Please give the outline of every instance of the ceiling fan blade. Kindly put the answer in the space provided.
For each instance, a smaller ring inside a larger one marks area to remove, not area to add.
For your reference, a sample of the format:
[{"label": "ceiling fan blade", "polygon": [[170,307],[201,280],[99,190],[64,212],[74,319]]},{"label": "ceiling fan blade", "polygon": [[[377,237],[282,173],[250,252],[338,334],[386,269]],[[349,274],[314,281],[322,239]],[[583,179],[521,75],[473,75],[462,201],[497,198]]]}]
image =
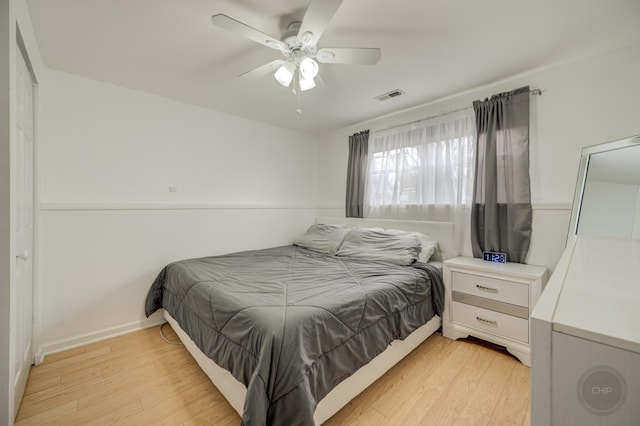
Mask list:
[{"label": "ceiling fan blade", "polygon": [[321,37],[324,31],[343,1],[344,0],[311,0],[303,19],[298,34],[301,38],[306,33],[310,33],[314,36],[312,40],[305,40],[307,45],[315,45]]},{"label": "ceiling fan blade", "polygon": [[317,51],[316,58],[320,63],[348,64],[375,65],[381,57],[381,49],[377,48],[322,48]]},{"label": "ceiling fan blade", "polygon": [[253,79],[262,77],[266,75],[274,73],[285,61],[283,60],[275,60],[268,63],[255,68],[246,72],[242,74],[238,75],[238,77],[245,78]]},{"label": "ceiling fan blade", "polygon": [[228,16],[223,14],[217,14],[212,16],[212,23],[217,26],[242,36],[258,43],[276,50],[282,51],[287,50],[287,46],[283,42]]}]

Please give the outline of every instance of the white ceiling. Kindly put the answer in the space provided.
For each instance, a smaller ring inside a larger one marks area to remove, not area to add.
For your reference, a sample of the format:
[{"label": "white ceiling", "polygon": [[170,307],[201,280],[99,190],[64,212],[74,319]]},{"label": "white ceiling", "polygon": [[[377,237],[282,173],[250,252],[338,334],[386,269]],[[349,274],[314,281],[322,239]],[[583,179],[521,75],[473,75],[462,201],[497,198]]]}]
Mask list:
[{"label": "white ceiling", "polygon": [[[600,52],[640,41],[640,0],[397,0],[344,0],[320,41],[318,47],[380,47],[383,59],[375,66],[321,64],[324,85],[301,95],[303,115],[296,114],[297,98],[269,75],[257,80],[237,79],[237,75],[279,57],[280,53],[211,25],[211,14],[224,13],[278,39],[289,21],[302,18],[309,0],[27,0],[44,64],[51,68],[175,99],[259,121],[316,134],[431,101],[545,65]],[[407,95],[382,102],[373,97],[400,88]]]}]

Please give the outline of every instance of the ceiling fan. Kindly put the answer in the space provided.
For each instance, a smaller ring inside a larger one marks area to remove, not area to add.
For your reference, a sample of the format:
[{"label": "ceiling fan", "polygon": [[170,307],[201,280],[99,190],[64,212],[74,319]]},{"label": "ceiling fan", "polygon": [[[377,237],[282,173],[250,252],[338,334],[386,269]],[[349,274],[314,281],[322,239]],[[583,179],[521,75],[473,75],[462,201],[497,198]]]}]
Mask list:
[{"label": "ceiling fan", "polygon": [[274,77],[281,85],[288,87],[294,82],[293,89],[294,93],[311,89],[316,86],[315,80],[319,72],[318,62],[330,64],[350,64],[373,65],[377,63],[381,56],[381,50],[377,48],[318,48],[317,44],[327,26],[341,4],[343,0],[311,0],[302,21],[295,21],[289,24],[287,30],[279,40],[224,14],[217,14],[212,16],[212,24],[242,36],[265,46],[281,52],[284,58],[275,60],[244,73],[239,77],[260,77],[273,72]]}]

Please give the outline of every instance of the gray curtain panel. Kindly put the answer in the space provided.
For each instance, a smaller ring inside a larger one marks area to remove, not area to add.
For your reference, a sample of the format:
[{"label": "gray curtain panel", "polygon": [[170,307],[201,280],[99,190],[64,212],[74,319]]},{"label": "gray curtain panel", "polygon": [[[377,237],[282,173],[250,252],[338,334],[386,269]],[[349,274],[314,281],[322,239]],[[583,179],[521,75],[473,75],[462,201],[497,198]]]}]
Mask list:
[{"label": "gray curtain panel", "polygon": [[473,105],[476,117],[477,140],[475,176],[471,218],[471,243],[474,257],[482,257],[484,251],[494,251],[506,253],[509,262],[524,263],[529,248],[532,228],[532,216],[529,168],[529,86],[509,92],[501,93],[483,101],[474,101]]},{"label": "gray curtain panel", "polygon": [[364,217],[364,209],[365,183],[367,174],[368,160],[368,150],[369,130],[365,130],[349,137],[349,153],[347,174],[346,195],[346,217]]}]

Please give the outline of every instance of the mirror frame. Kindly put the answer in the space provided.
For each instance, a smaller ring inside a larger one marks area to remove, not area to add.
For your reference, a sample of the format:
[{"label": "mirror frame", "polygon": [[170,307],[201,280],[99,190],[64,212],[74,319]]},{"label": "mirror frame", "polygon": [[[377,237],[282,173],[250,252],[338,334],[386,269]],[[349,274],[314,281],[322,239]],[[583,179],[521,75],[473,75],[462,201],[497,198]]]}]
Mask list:
[{"label": "mirror frame", "polygon": [[582,151],[578,171],[577,180],[571,212],[571,216],[567,238],[567,245],[576,239],[579,223],[580,211],[582,204],[591,155],[599,153],[621,149],[630,147],[640,145],[640,135],[639,135],[582,148]]}]

